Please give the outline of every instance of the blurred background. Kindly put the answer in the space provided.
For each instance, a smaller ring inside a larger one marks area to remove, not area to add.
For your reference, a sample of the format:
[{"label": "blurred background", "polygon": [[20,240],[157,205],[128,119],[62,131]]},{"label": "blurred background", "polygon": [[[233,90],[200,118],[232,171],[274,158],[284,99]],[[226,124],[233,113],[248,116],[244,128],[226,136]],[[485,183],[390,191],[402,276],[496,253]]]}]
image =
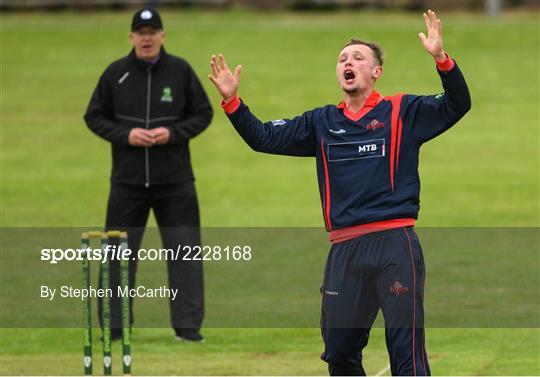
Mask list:
[{"label": "blurred background", "polygon": [[484,11],[491,15],[495,16],[506,10],[524,8],[533,10],[538,8],[538,1],[534,0],[457,0],[453,1],[435,0],[278,0],[274,1],[270,0],[158,0],[148,1],[126,0],[88,0],[84,1],[72,0],[1,0],[0,5],[3,10],[29,9],[44,10],[75,9],[79,10],[100,8],[105,9],[123,9],[135,6],[149,6],[154,7],[224,9],[243,7],[253,9],[317,10],[328,11],[342,9],[389,9],[409,11],[417,11],[426,9],[451,10]]},{"label": "blurred background", "polygon": [[[376,85],[383,96],[396,93],[435,94],[442,90],[433,60],[426,54],[416,35],[425,28],[421,13],[430,8],[436,10],[444,25],[444,48],[457,60],[471,91],[472,109],[455,127],[422,147],[420,169],[422,185],[419,231],[423,236],[427,269],[426,304],[435,323],[444,323],[449,304],[454,319],[462,313],[465,325],[427,329],[427,347],[434,375],[540,375],[540,332],[538,328],[540,251],[538,228],[540,224],[539,176],[540,4],[535,0],[192,1],[122,1],[0,0],[0,164],[2,248],[10,228],[28,228],[11,254],[37,253],[39,245],[31,241],[32,229],[48,227],[98,229],[103,226],[110,171],[110,146],[87,129],[82,117],[98,79],[109,63],[127,54],[131,48],[127,37],[132,14],[137,8],[148,5],[159,9],[167,32],[166,49],[190,61],[209,96],[216,113],[209,129],[190,142],[203,227],[254,228],[271,242],[278,226],[293,230],[298,227],[322,228],[323,222],[313,160],[258,154],[245,145],[219,107],[220,99],[208,79],[210,54],[223,52],[231,65],[243,64],[240,96],[260,118],[266,120],[292,117],[318,106],[341,102],[342,96],[334,75],[338,51],[351,36],[379,42],[385,51],[384,75]],[[325,375],[327,367],[319,360],[322,344],[318,328],[203,328],[207,343],[195,346],[174,342],[171,328],[133,329],[134,375]],[[73,375],[81,373],[82,337],[80,329],[53,327],[39,311],[29,308],[23,314],[32,321],[28,328],[3,327],[0,331],[0,375]],[[242,318],[243,306],[252,305],[273,320],[273,308],[257,305],[259,296],[276,278],[283,284],[303,283],[302,307],[318,309],[320,280],[328,247],[323,236],[308,254],[297,254],[285,277],[281,268],[291,260],[267,255],[256,275],[251,267],[239,273],[227,266],[208,266],[207,285],[223,279],[234,285],[234,277],[246,277],[251,289],[247,301],[226,311],[234,319]],[[374,329],[365,356],[368,374],[383,373],[388,362],[383,329]],[[23,286],[25,274],[17,272],[2,250],[2,297],[18,297],[14,288]],[[165,265],[139,264],[139,276],[165,277]],[[431,228],[448,228],[451,236],[441,248],[431,235]],[[472,309],[480,311],[495,325],[472,328]],[[20,269],[48,274],[39,263],[26,264],[23,257]],[[220,318],[219,306],[209,302],[209,318]],[[519,321],[500,328],[513,313]],[[521,237],[511,229],[520,227],[531,238]],[[455,246],[451,239],[461,240],[470,250]],[[148,236],[143,246],[157,247]],[[78,265],[68,275],[78,279]],[[243,292],[242,285],[227,292]],[[488,245],[499,244],[496,254]]]}]

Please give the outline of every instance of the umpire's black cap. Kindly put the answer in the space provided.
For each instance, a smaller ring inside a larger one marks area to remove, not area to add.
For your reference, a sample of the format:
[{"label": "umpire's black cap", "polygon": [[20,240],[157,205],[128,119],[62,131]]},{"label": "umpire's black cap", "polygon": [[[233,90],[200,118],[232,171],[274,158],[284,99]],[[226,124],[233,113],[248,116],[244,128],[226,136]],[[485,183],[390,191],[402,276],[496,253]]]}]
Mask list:
[{"label": "umpire's black cap", "polygon": [[163,29],[163,26],[161,18],[159,14],[156,10],[149,8],[143,8],[135,13],[132,20],[131,27],[132,31],[136,30],[144,26],[151,26],[157,29]]}]

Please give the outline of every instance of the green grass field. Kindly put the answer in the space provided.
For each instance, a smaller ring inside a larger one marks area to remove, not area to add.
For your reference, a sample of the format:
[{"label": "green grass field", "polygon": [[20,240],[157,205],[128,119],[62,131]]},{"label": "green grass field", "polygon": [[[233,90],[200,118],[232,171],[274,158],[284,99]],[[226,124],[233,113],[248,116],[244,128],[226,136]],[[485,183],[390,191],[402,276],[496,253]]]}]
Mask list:
[{"label": "green grass field", "polygon": [[[188,58],[206,87],[216,111],[211,127],[190,144],[204,227],[321,227],[322,221],[313,160],[254,154],[240,139],[219,109],[219,98],[206,77],[211,53],[224,52],[231,65],[244,64],[240,94],[260,118],[271,119],[290,117],[322,104],[339,102],[342,98],[333,73],[339,48],[352,36],[379,41],[386,52],[385,72],[377,87],[385,95],[401,92],[424,94],[440,92],[440,84],[432,62],[415,35],[424,28],[421,16],[408,14],[344,13],[327,14],[163,12],[169,52]],[[131,13],[39,14],[2,15],[1,52],[1,227],[101,227],[104,219],[110,167],[109,145],[88,132],[81,117],[100,74],[109,62],[128,52],[127,33]],[[539,14],[511,14],[495,20],[468,14],[443,14],[446,50],[457,60],[469,83],[474,108],[455,128],[423,147],[421,160],[422,206],[419,227],[539,227]],[[205,328],[206,344],[190,345],[174,342],[171,328],[133,329],[134,375],[323,375],[327,366],[318,359],[323,346],[318,328],[214,328]],[[495,324],[514,306],[502,304],[488,328],[428,328],[427,347],[434,375],[540,375],[540,329],[519,327],[512,323],[505,328]],[[15,328],[2,324],[0,370],[1,375],[73,375],[82,373],[82,335],[79,329]],[[522,282],[522,295],[514,297],[531,313],[539,313],[538,276],[526,279],[510,258],[503,263],[481,254],[464,264],[458,252],[445,258],[426,248],[427,284],[437,279],[429,271],[445,271],[460,283],[490,288],[480,268],[487,259],[495,277]],[[369,375],[382,370],[388,363],[383,331],[375,328],[364,357]],[[538,245],[533,243],[529,253],[518,254],[533,273],[540,262]],[[316,273],[321,272],[327,245],[321,245],[321,257],[309,259]],[[36,319],[32,326],[46,327],[37,311],[20,314]],[[2,297],[14,289],[2,279]],[[13,266],[1,264],[2,276]],[[119,347],[114,350],[117,373]],[[241,313],[249,301],[236,308]],[[144,277],[144,265],[137,276]]]}]

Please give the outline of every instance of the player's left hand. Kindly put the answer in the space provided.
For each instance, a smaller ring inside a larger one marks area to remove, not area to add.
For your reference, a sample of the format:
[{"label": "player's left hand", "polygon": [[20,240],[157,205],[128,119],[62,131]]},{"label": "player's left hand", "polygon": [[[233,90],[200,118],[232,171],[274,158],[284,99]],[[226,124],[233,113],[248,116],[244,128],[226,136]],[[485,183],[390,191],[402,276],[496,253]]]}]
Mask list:
[{"label": "player's left hand", "polygon": [[166,127],[159,127],[157,128],[149,130],[151,131],[151,135],[155,145],[160,145],[167,144],[169,140],[170,136],[170,132],[168,128]]},{"label": "player's left hand", "polygon": [[442,61],[446,59],[445,53],[443,49],[442,27],[442,23],[440,19],[438,19],[434,11],[428,10],[428,12],[423,14],[424,20],[427,28],[428,36],[421,32],[418,35],[420,39],[428,53],[434,57],[438,61]]}]

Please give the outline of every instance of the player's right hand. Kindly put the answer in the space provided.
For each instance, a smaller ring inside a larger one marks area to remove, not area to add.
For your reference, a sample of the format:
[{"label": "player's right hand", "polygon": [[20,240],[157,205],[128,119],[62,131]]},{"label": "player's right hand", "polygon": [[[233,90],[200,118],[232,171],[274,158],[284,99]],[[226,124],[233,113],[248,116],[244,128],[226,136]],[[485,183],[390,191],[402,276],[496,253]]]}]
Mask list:
[{"label": "player's right hand", "polygon": [[238,65],[235,69],[233,74],[229,68],[223,55],[219,53],[219,63],[215,55],[212,55],[210,66],[211,64],[212,73],[208,77],[216,87],[218,91],[226,103],[236,96],[239,85],[242,66]]},{"label": "player's right hand", "polygon": [[138,147],[149,147],[154,146],[155,142],[151,134],[151,130],[147,130],[143,128],[132,128],[129,134],[128,141],[130,145]]}]

